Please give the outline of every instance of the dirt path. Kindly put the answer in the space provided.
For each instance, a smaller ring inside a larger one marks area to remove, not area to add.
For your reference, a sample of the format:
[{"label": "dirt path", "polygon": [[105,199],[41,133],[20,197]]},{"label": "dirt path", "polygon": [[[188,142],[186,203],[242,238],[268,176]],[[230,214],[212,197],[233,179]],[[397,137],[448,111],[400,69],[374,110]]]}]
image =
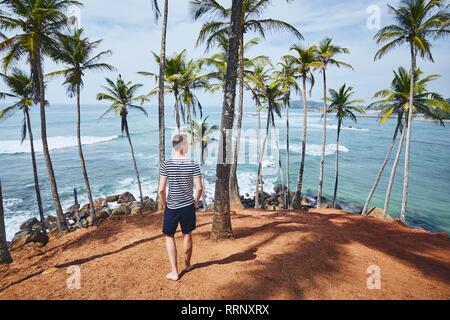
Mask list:
[{"label": "dirt path", "polygon": [[[12,265],[0,267],[0,299],[420,299],[450,299],[450,241],[447,236],[430,234],[420,230],[414,230],[392,223],[325,210],[309,213],[270,213],[247,210],[233,216],[233,225],[236,239],[216,244],[210,241],[211,215],[207,213],[199,213],[199,227],[195,235],[194,270],[184,275],[178,283],[166,281],[164,277],[168,271],[163,238],[160,233],[162,217],[160,213],[105,222],[101,227],[78,231],[58,240],[54,240],[45,248],[26,248],[12,253],[15,261]],[[379,266],[381,273],[381,290],[367,290],[367,269],[372,265]],[[81,289],[67,290],[68,270],[69,266],[79,266],[81,274]],[[181,266],[183,257],[178,258]]]}]

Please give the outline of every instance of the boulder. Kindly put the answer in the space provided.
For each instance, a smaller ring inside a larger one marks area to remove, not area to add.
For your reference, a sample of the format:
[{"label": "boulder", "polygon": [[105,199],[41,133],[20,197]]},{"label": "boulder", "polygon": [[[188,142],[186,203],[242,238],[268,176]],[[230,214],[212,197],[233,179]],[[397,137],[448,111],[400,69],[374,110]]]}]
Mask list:
[{"label": "boulder", "polygon": [[107,208],[96,213],[97,223],[99,224],[108,219],[111,213],[111,211]]},{"label": "boulder", "polygon": [[74,204],[64,213],[65,217],[67,217],[69,219],[74,219],[75,216],[79,210],[79,206]]},{"label": "boulder", "polygon": [[150,199],[148,199],[144,201],[143,212],[155,212],[157,207],[156,202],[152,199],[148,198]]},{"label": "boulder", "polygon": [[141,206],[140,202],[134,201],[136,202],[134,202],[130,204],[128,204],[128,206],[130,209],[131,210],[132,210],[137,207],[141,207]]},{"label": "boulder", "polygon": [[39,222],[36,218],[32,218],[27,220],[21,224],[19,229],[22,231],[31,231],[36,225],[39,226]]},{"label": "boulder", "polygon": [[107,197],[105,198],[107,199],[105,199],[107,203],[111,203],[116,202],[119,200],[120,195],[112,195]]},{"label": "boulder", "polygon": [[79,220],[81,220],[85,219],[90,215],[89,211],[85,210],[87,211],[80,211],[78,215]]},{"label": "boulder", "polygon": [[12,251],[20,248],[30,243],[38,243],[44,246],[48,243],[49,239],[47,235],[38,230],[23,230],[16,233],[16,234],[11,242],[10,247]]},{"label": "boulder", "polygon": [[207,208],[208,211],[213,211],[214,209],[214,203],[213,202],[209,204]]},{"label": "boulder", "polygon": [[94,201],[94,208],[97,210],[101,209],[107,206],[108,204],[108,203],[105,198],[100,198],[95,200]]},{"label": "boulder", "polygon": [[286,186],[284,186],[281,184],[278,185],[274,187],[274,192],[277,194],[279,194],[283,192],[286,188]]},{"label": "boulder", "polygon": [[117,203],[120,204],[124,204],[131,203],[136,201],[135,197],[130,192],[126,192],[122,194],[121,194],[118,199]]},{"label": "boulder", "polygon": [[121,205],[112,210],[111,216],[122,216],[129,215],[131,212],[130,208],[128,206],[124,205]]},{"label": "boulder", "polygon": [[131,213],[129,214],[134,215],[139,215],[144,212],[142,211],[140,206],[136,206],[131,209]]}]

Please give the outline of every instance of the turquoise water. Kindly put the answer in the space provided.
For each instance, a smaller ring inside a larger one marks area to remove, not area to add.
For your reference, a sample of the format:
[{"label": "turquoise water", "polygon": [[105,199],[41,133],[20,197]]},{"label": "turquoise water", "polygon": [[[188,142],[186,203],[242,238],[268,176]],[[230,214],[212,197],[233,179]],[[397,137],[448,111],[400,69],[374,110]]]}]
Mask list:
[{"label": "turquoise water", "polygon": [[[450,233],[450,211],[448,201],[450,197],[450,128],[442,128],[430,121],[415,121],[414,128],[408,224],[425,228],[432,231],[443,231]],[[98,122],[98,118],[106,108],[102,106],[84,105],[82,109],[82,127],[85,156],[95,198],[130,190],[137,196],[137,188],[127,140],[120,135],[120,118],[110,117]],[[360,118],[357,125],[347,122],[341,137],[341,179],[339,198],[346,201],[349,206],[356,208],[363,203],[383,160],[394,129],[394,122],[388,123],[380,127],[375,118]],[[27,143],[20,145],[21,113],[0,123],[0,175],[3,184],[6,213],[7,237],[11,238],[21,222],[29,217],[37,216],[29,150]],[[70,105],[52,105],[47,109],[49,142],[62,203],[65,208],[71,205],[73,189],[77,187],[81,202],[86,200],[76,146],[75,133],[75,108]],[[148,119],[137,112],[130,112],[129,120],[145,195],[155,196],[158,171],[158,123],[156,107],[150,107]],[[257,123],[253,107],[249,107],[244,120],[244,127],[250,138],[243,143],[243,162],[239,167],[239,181],[242,194],[253,193],[257,168],[254,153]],[[315,193],[317,188],[319,169],[321,134],[321,124],[320,113],[311,113],[305,179],[306,192]],[[292,150],[291,161],[291,184],[295,187],[300,156],[302,124],[302,110],[291,110],[291,139]],[[336,129],[336,120],[331,116],[327,151],[325,195],[331,197],[334,183],[334,165]],[[280,181],[275,166],[277,153],[273,141],[269,145],[270,152],[264,163],[266,190]],[[37,158],[46,214],[54,214],[42,153],[38,153]],[[215,155],[212,151],[204,170],[207,180],[208,199],[213,199],[215,166]],[[400,208],[402,167],[400,167],[392,199],[392,215],[397,216]],[[37,150],[41,151],[38,108],[31,113]],[[209,116],[209,124],[220,124],[220,109],[216,107],[205,107],[204,114]],[[387,171],[371,206],[382,206],[386,187]],[[167,140],[175,131],[175,122],[170,112],[167,112]],[[280,143],[282,150],[285,145],[285,119],[277,120],[280,131]],[[283,164],[285,154],[283,149],[281,153]],[[210,152],[216,148],[212,144]]]}]

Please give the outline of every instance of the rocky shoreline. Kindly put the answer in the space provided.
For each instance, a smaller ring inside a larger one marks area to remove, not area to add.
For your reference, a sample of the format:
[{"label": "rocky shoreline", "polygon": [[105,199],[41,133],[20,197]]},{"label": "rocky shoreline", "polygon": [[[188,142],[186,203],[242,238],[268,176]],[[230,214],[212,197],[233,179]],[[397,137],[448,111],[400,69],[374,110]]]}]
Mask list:
[{"label": "rocky shoreline", "polygon": [[[112,195],[105,198],[101,198],[94,200],[94,207],[96,215],[97,224],[100,224],[106,220],[144,213],[151,213],[156,211],[156,202],[152,199],[146,196],[143,200],[143,207],[129,191],[119,195]],[[58,227],[57,217],[50,215],[45,218],[45,223],[48,235],[42,234],[40,222],[37,218],[32,218],[25,221],[21,224],[19,230],[15,235],[9,244],[12,251],[31,243],[46,245],[51,237],[56,237],[60,235],[60,231]],[[67,223],[70,231],[87,228],[93,226],[93,218],[90,212],[90,206],[88,203],[81,206],[74,204],[64,214]]]},{"label": "rocky shoreline", "polygon": [[[157,210],[157,203],[152,199],[146,196],[143,200],[143,208],[131,192],[126,192],[119,195],[113,195],[94,200],[94,206],[98,225],[108,219],[120,219],[121,217],[152,213]],[[47,245],[49,238],[61,236],[56,217],[50,215],[45,219],[45,223],[48,235],[42,234],[40,222],[37,218],[32,218],[25,221],[21,224],[19,230],[9,244],[10,248],[13,251],[26,245],[32,243],[40,245]],[[93,226],[93,218],[90,212],[90,206],[88,203],[81,206],[74,204],[64,214],[70,232],[80,229],[88,228]],[[281,185],[276,185],[272,193],[264,192],[265,204],[263,209],[269,211],[280,211],[285,209],[285,204],[283,191],[285,187]],[[305,211],[316,208],[316,198],[306,195],[301,198],[298,208]],[[241,201],[246,210],[255,208],[255,198],[247,194],[241,197]],[[381,209],[373,208],[369,213],[370,216],[389,221],[397,221],[389,216],[385,218]],[[332,208],[332,202],[325,198],[321,198],[325,208]],[[360,212],[350,212],[341,206],[338,205],[336,209],[345,211],[351,214],[360,214]],[[213,209],[214,204],[210,203],[207,208],[209,211]],[[295,197],[295,193],[291,193],[291,199]],[[201,201],[198,207],[203,208]]]}]

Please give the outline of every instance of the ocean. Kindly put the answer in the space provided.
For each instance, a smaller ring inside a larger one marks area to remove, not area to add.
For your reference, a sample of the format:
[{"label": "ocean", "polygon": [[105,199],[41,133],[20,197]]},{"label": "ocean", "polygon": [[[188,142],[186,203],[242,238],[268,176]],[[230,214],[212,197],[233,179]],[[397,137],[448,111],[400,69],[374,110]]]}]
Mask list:
[{"label": "ocean", "polygon": [[[448,202],[450,198],[450,128],[437,126],[433,121],[414,121],[409,207],[407,222],[409,226],[425,228],[430,231],[442,231],[450,233],[450,210]],[[100,105],[82,105],[82,137],[89,176],[95,198],[130,191],[137,197],[137,185],[127,139],[120,134],[120,117],[110,116],[98,122],[98,118],[106,108]],[[381,126],[375,118],[360,117],[357,124],[347,121],[344,125],[341,137],[340,179],[339,194],[340,204],[350,211],[361,208],[383,161],[395,127],[395,119]],[[3,185],[7,238],[11,239],[22,221],[38,215],[36,203],[28,142],[20,143],[22,116],[20,112],[0,123],[0,177]],[[83,182],[76,144],[76,114],[74,105],[54,105],[47,107],[47,121],[49,144],[62,203],[66,210],[73,202],[73,189],[77,189],[80,201],[84,203],[87,199]],[[158,174],[158,127],[157,106],[147,107],[149,118],[133,110],[129,113],[129,123],[143,185],[144,194],[155,198]],[[249,105],[244,116],[244,137],[238,174],[241,194],[254,195],[257,166],[255,155],[257,120],[254,107]],[[310,113],[304,190],[311,195],[316,193],[318,183],[321,140],[321,114]],[[36,106],[31,114],[45,214],[54,214],[40,139],[39,111]],[[300,158],[302,129],[302,109],[291,110],[291,189],[295,189]],[[325,178],[325,196],[331,198],[334,185],[337,122],[332,114],[329,122]],[[276,165],[278,161],[274,134],[264,161],[264,173],[265,189],[271,191],[275,185],[281,182]],[[213,199],[217,143],[212,140],[204,169],[208,202]],[[391,204],[391,215],[398,217],[401,202],[403,162],[401,162],[393,192]],[[382,207],[390,168],[389,166],[370,206]],[[204,107],[203,114],[209,117],[208,124],[220,124],[221,107]],[[282,162],[285,166],[285,119],[277,119]],[[175,121],[169,106],[166,113],[167,143],[176,131]],[[263,113],[262,120],[267,119]]]}]

